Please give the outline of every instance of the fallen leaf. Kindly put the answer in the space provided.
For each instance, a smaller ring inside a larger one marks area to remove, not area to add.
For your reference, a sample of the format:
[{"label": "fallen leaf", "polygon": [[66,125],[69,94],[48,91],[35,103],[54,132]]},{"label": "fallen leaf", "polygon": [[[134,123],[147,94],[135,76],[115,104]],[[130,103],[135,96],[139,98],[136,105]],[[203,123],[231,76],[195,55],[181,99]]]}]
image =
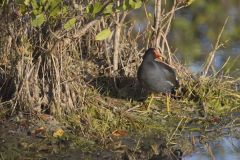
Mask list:
[{"label": "fallen leaf", "polygon": [[43,114],[39,115],[39,118],[45,121],[47,121],[51,120],[51,116],[46,114]]},{"label": "fallen leaf", "polygon": [[112,135],[117,137],[121,137],[129,135],[128,134],[128,132],[123,130],[116,130],[112,132]]},{"label": "fallen leaf", "polygon": [[158,145],[156,144],[152,144],[151,147],[154,153],[154,154],[158,155],[159,153]]},{"label": "fallen leaf", "polygon": [[44,129],[46,128],[42,126],[42,127],[36,129],[32,132],[36,135],[42,133],[43,133],[47,130]]},{"label": "fallen leaf", "polygon": [[64,133],[64,132],[65,131],[60,128],[59,128],[53,133],[53,137],[58,138],[58,137],[62,137]]}]

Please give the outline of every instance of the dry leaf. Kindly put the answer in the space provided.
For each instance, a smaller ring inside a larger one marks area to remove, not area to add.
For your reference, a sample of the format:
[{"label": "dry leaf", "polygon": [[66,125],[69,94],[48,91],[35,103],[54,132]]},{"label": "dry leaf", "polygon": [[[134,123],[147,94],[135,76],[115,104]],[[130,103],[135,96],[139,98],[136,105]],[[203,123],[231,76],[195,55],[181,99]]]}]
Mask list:
[{"label": "dry leaf", "polygon": [[44,133],[46,131],[45,127],[42,126],[42,127],[36,129],[32,132],[36,135],[42,133]]},{"label": "dry leaf", "polygon": [[159,154],[159,152],[158,145],[156,144],[152,144],[151,147],[155,155],[156,153],[156,155]]},{"label": "dry leaf", "polygon": [[59,128],[53,133],[53,137],[58,138],[58,137],[62,137],[64,133],[64,131],[60,128]]},{"label": "dry leaf", "polygon": [[112,132],[112,135],[117,137],[121,137],[129,135],[128,134],[128,132],[123,130],[116,130]]},{"label": "dry leaf", "polygon": [[51,116],[46,114],[43,114],[39,115],[39,118],[45,121],[47,121],[51,120]]}]

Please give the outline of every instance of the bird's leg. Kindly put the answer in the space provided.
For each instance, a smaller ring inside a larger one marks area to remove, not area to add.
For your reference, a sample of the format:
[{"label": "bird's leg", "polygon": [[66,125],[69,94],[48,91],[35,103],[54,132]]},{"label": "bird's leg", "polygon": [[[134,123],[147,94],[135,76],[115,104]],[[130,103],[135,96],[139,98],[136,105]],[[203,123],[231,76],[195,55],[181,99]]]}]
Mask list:
[{"label": "bird's leg", "polygon": [[154,98],[154,96],[152,92],[151,95],[150,101],[147,108],[147,111],[150,111],[151,104]]},{"label": "bird's leg", "polygon": [[167,95],[166,99],[167,111],[169,115],[170,112],[170,94],[168,92],[167,94],[166,97]]}]

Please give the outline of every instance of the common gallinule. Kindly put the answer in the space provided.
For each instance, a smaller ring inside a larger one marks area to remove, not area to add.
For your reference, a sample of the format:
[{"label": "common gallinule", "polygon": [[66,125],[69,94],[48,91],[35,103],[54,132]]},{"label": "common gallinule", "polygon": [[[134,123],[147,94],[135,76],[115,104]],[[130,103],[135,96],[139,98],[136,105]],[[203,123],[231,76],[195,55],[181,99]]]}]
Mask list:
[{"label": "common gallinule", "polygon": [[[167,99],[167,108],[168,112],[170,111],[169,104],[169,95],[175,93],[175,89],[179,87],[179,83],[174,69],[166,63],[162,61],[162,56],[159,50],[155,48],[149,48],[145,53],[143,57],[143,61],[138,69],[137,76],[140,83],[143,88],[145,88],[151,92],[164,93],[168,94]],[[151,101],[152,101],[153,97],[152,97],[149,104],[148,109],[149,109]]]}]

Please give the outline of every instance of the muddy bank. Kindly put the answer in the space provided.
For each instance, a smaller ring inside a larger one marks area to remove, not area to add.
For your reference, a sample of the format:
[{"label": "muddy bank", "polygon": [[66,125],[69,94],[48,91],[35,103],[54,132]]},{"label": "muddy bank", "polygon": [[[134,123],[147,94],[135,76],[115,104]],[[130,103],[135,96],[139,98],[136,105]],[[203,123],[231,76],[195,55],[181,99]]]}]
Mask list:
[{"label": "muddy bank", "polygon": [[[118,132],[115,136],[110,135],[109,140],[104,142],[104,146],[100,146],[99,143],[100,139],[88,139],[83,137],[83,135],[76,134],[74,135],[73,131],[69,130],[67,126],[60,123],[52,117],[48,115],[43,115],[36,119],[23,117],[22,115],[18,115],[10,118],[11,119],[2,119],[0,127],[0,151],[1,159],[60,159],[67,159],[71,160],[78,159],[113,159],[126,160],[134,158],[135,159],[180,159],[182,155],[181,150],[177,149],[174,151],[166,147],[166,142],[162,136],[158,135],[153,135],[150,137],[144,137],[144,135],[120,135],[125,133]],[[54,136],[60,127],[64,131],[64,135],[58,137]]]}]

